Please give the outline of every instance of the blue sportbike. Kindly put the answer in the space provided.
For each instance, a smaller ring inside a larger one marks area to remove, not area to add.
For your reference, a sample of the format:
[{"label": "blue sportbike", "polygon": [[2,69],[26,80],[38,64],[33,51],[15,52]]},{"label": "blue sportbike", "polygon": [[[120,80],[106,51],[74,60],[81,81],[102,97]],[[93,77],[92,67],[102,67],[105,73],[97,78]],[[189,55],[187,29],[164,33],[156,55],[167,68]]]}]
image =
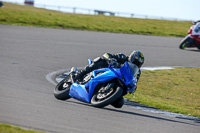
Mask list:
[{"label": "blue sportbike", "polygon": [[[90,103],[92,106],[101,108],[111,104],[113,106],[117,108],[121,108],[122,107],[124,103],[123,96],[127,94],[129,92],[134,92],[136,87],[137,80],[136,76],[139,70],[139,69],[136,65],[129,62],[125,62],[123,65],[115,66],[111,64],[110,64],[108,68],[104,68],[95,70],[85,76],[84,77],[82,81],[80,81],[72,82],[72,80],[69,75],[64,79],[60,82],[57,85],[54,90],[54,95],[57,99],[62,100],[66,100],[70,98],[73,98],[83,102]],[[90,65],[93,61],[89,60],[88,60]]]}]

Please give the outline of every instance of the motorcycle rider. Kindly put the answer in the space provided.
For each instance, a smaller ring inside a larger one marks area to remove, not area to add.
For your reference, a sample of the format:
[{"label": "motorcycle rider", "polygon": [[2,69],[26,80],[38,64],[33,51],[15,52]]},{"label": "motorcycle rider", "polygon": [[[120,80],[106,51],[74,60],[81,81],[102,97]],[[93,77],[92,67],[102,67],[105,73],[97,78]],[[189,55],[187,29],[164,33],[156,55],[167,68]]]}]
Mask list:
[{"label": "motorcycle rider", "polygon": [[200,20],[196,20],[198,21],[193,21],[192,24],[194,25],[199,22],[200,22]]},{"label": "motorcycle rider", "polygon": [[[142,53],[143,52],[138,51],[134,51],[129,55],[131,56],[127,56],[121,53],[114,54],[106,53],[102,56],[104,57],[98,57],[94,59],[92,64],[87,66],[78,72],[77,72],[73,75],[71,75],[72,81],[75,82],[78,80],[81,81],[82,78],[83,80],[84,75],[97,69],[104,68],[108,67],[110,63],[111,64],[115,66],[121,65],[125,63],[126,61],[129,62],[130,62],[138,66],[139,70],[138,74],[137,75],[137,81],[139,80],[141,72],[140,67],[143,65],[144,61],[144,57]],[[133,93],[136,89],[137,87],[133,88],[131,88],[129,93]]]},{"label": "motorcycle rider", "polygon": [[192,35],[200,35],[200,20],[196,21],[191,23],[195,26],[193,26],[193,30]]},{"label": "motorcycle rider", "polygon": [[[138,51],[134,51],[128,56],[127,56],[121,53],[115,54],[105,53],[102,57],[98,57],[94,59],[92,64],[87,66],[78,72],[76,72],[76,68],[74,67],[72,67],[70,75],[72,82],[76,82],[77,80],[81,81],[87,73],[91,72],[97,69],[104,68],[108,67],[109,65],[118,66],[124,64],[126,61],[134,64],[138,66],[139,70],[137,74],[137,83],[139,79],[141,74],[141,70],[140,69],[144,62],[144,57],[142,53],[143,52]],[[116,108],[121,108],[124,104],[124,99],[122,96],[113,103],[111,105],[115,107]],[[134,94],[137,88],[137,86],[133,87],[135,88],[128,88],[128,92]]]}]

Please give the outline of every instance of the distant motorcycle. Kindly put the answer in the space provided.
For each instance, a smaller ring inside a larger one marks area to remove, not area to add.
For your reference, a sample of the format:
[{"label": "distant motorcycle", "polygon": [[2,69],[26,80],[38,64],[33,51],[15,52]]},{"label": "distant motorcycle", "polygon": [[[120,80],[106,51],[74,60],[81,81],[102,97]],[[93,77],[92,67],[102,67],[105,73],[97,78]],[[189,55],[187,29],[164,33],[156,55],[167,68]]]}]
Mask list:
[{"label": "distant motorcycle", "polygon": [[[73,98],[83,102],[90,103],[92,106],[100,108],[104,107],[110,104],[116,108],[120,108],[124,105],[123,96],[130,92],[129,88],[130,89],[136,88],[137,79],[136,76],[139,70],[139,69],[136,65],[129,62],[125,62],[125,64],[117,67],[110,64],[108,68],[106,68],[95,70],[89,74],[84,77],[83,81],[77,81],[73,84],[73,79],[69,75],[64,79],[55,87],[54,91],[54,95],[57,99],[62,100],[66,100],[70,98]],[[75,72],[77,71],[72,68],[71,73]],[[90,65],[93,61],[89,60],[88,60]],[[133,92],[135,91],[130,91]]]},{"label": "distant motorcycle", "polygon": [[182,49],[196,47],[199,49],[200,49],[200,23],[196,25],[192,25],[188,31],[188,35],[181,41],[179,48]]}]

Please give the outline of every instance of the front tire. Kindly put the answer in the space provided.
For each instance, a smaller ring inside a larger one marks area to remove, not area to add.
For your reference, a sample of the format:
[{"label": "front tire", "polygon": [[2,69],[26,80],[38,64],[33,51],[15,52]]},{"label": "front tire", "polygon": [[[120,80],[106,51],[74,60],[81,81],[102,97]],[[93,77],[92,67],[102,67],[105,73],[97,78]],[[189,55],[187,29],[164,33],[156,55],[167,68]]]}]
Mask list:
[{"label": "front tire", "polygon": [[179,47],[180,49],[184,49],[190,45],[189,43],[191,39],[192,38],[187,37],[189,38],[185,38],[184,41],[183,39]]},{"label": "front tire", "polygon": [[102,86],[98,91],[97,90],[94,94],[91,100],[91,102],[92,106],[100,108],[104,107],[114,102],[122,96],[123,90],[121,87],[114,85],[116,86],[114,86],[108,89],[111,91],[104,93],[103,94],[101,90],[104,88]]},{"label": "front tire", "polygon": [[199,49],[200,51],[200,45],[196,47],[198,48],[196,49]]},{"label": "front tire", "polygon": [[113,107],[118,108],[122,108],[122,107],[124,104],[124,99],[125,98],[121,97],[120,98],[116,100],[116,101],[111,104]]},{"label": "front tire", "polygon": [[69,94],[70,89],[71,85],[71,82],[67,82],[66,78],[65,80],[64,78],[62,81],[58,83],[54,90],[54,94],[55,98],[59,99],[60,100],[66,100],[70,98],[71,98]]}]

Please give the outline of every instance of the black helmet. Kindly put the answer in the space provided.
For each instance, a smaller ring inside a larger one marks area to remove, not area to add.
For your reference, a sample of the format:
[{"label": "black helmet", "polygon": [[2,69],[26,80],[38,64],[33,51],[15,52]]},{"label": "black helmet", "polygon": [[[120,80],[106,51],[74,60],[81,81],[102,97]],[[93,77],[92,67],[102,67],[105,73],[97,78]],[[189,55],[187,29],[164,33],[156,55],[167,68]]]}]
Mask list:
[{"label": "black helmet", "polygon": [[143,54],[139,51],[134,51],[130,54],[129,58],[129,62],[130,62],[136,65],[140,68],[143,64],[144,62],[144,58]]}]

